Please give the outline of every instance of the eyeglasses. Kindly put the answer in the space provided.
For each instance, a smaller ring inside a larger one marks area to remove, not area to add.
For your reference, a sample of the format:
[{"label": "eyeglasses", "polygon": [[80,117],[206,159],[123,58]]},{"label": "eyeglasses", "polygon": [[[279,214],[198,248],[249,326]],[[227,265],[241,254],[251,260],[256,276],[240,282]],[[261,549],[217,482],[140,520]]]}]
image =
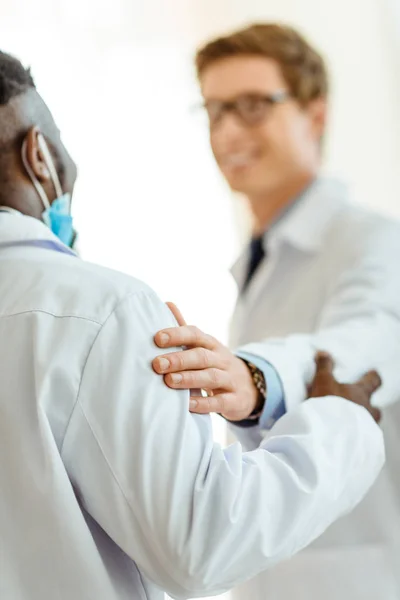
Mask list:
[{"label": "eyeglasses", "polygon": [[266,95],[257,94],[256,93],[239,95],[236,99],[230,101],[208,100],[203,106],[207,113],[209,121],[210,127],[214,128],[220,123],[224,115],[228,112],[234,113],[244,125],[252,127],[259,124],[267,117],[274,105],[284,103],[291,95],[285,90],[281,90],[272,94]]}]

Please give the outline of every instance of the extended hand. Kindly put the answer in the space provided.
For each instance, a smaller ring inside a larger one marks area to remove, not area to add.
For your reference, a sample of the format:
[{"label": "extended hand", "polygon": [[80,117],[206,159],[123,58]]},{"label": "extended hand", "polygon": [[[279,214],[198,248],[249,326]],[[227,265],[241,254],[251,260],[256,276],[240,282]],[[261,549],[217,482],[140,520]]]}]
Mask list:
[{"label": "extended hand", "polygon": [[381,379],[379,375],[376,371],[370,371],[363,375],[359,381],[353,384],[339,383],[335,378],[333,374],[334,364],[332,357],[326,352],[318,352],[315,358],[316,366],[316,373],[313,381],[309,389],[309,397],[318,397],[330,395],[342,397],[365,408],[378,423],[381,418],[381,412],[376,408],[371,405],[371,398],[373,394],[381,385]]}]

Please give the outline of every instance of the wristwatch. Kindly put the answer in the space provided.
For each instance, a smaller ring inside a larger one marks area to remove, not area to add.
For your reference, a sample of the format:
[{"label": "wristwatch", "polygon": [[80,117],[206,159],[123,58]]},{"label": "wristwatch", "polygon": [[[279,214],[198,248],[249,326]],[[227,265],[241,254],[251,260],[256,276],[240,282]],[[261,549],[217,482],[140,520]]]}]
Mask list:
[{"label": "wristwatch", "polygon": [[256,387],[258,393],[257,402],[255,407],[251,414],[245,420],[240,422],[240,425],[245,426],[247,421],[251,421],[248,426],[254,425],[261,415],[264,408],[265,403],[266,399],[267,389],[265,378],[263,372],[255,365],[249,361],[242,358],[240,359],[245,363],[249,370],[255,387]]}]

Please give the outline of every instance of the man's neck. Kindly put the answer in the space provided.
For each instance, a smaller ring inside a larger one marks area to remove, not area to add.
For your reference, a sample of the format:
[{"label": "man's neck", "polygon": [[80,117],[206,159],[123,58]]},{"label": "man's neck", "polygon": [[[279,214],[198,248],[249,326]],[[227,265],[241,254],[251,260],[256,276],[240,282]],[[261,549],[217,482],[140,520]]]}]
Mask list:
[{"label": "man's neck", "polygon": [[14,185],[13,189],[8,190],[2,190],[2,198],[4,198],[3,202],[0,201],[1,204],[19,212],[24,215],[32,217],[42,221],[42,213],[44,209],[42,207],[36,191],[31,184],[27,183],[26,185]]},{"label": "man's neck", "polygon": [[311,184],[315,178],[315,174],[308,173],[301,176],[276,189],[264,194],[248,196],[248,200],[253,218],[253,236],[260,235],[269,228],[285,209],[289,207]]}]

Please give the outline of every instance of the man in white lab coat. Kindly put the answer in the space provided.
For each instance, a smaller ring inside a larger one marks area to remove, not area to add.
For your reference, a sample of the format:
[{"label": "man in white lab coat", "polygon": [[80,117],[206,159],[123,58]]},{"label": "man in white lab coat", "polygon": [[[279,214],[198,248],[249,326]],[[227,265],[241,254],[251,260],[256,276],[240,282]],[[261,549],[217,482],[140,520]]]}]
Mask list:
[{"label": "man in white lab coat", "polygon": [[[253,239],[232,270],[240,291],[231,329],[231,348],[240,348],[240,355],[262,371],[268,392],[267,402],[261,393],[258,407],[247,404],[231,391],[230,383],[235,377],[235,365],[227,358],[222,362],[203,335],[184,328],[170,332],[170,343],[192,346],[186,353],[169,356],[170,366],[164,371],[167,384],[174,388],[206,388],[214,394],[208,398],[194,397],[192,411],[203,413],[213,410],[240,424],[234,429],[246,448],[252,449],[276,420],[303,401],[313,373],[313,355],[316,348],[323,348],[335,356],[338,379],[353,379],[372,365],[379,368],[385,382],[375,401],[381,408],[398,401],[400,386],[400,226],[349,201],[345,185],[319,176],[327,107],[328,82],[324,61],[294,29],[269,24],[253,26],[216,40],[202,48],[197,55],[197,70],[209,119],[211,144],[217,163],[232,189],[246,195],[253,217]],[[311,547],[287,563],[243,585],[232,593],[235,600],[376,600],[400,600],[400,424],[388,419],[385,424],[388,467],[363,503],[352,514],[336,524]]]},{"label": "man in white lab coat", "polygon": [[[150,366],[158,351],[153,339],[157,330],[177,324],[171,313],[151,289],[139,280],[80,261],[69,247],[74,238],[70,204],[77,169],[63,145],[52,115],[37,92],[31,76],[16,59],[0,52],[0,453],[0,598],[15,600],[126,600],[134,598],[160,600],[165,592],[182,599],[221,592],[300,550],[319,535],[333,521],[360,501],[378,474],[384,459],[382,434],[371,416],[370,395],[381,383],[375,372],[368,373],[356,386],[340,387],[332,377],[328,357],[320,357],[318,375],[309,395],[330,394],[324,398],[314,398],[278,424],[255,452],[244,454],[238,444],[224,450],[213,442],[209,417],[189,414],[189,393],[167,389]],[[250,370],[242,360],[232,356],[239,374],[235,388],[251,405],[258,396]],[[343,413],[347,424],[339,423]]]}]

